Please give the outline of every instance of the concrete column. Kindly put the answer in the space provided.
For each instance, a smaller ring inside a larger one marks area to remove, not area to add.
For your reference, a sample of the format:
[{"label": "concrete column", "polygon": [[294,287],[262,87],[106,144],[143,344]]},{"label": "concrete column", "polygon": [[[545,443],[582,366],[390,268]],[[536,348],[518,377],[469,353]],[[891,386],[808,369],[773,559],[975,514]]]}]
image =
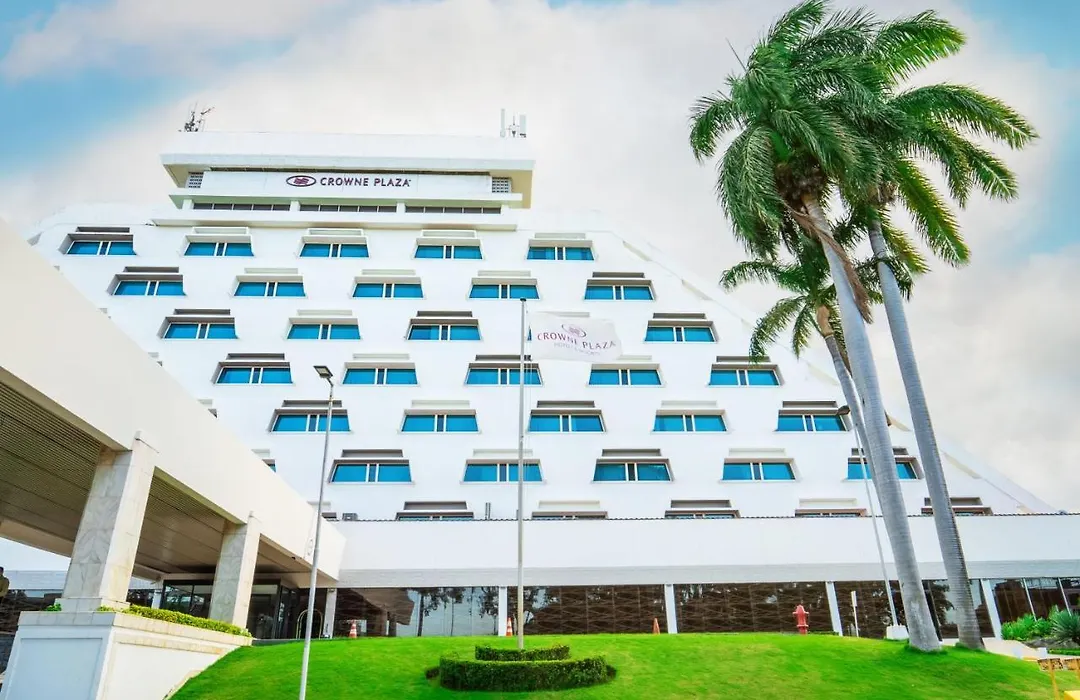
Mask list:
[{"label": "concrete column", "polygon": [[1002,639],[1002,632],[1000,615],[996,603],[993,587],[988,579],[979,579],[982,594],[986,603],[994,635],[998,639]]},{"label": "concrete column", "polygon": [[290,200],[290,212],[296,212],[300,210],[300,204],[299,200]]},{"label": "concrete column", "polygon": [[226,522],[219,558],[214,577],[209,618],[246,628],[261,529],[259,521],[251,516],[247,524],[237,524]]},{"label": "concrete column", "polygon": [[504,586],[498,588],[498,601],[497,614],[498,618],[495,632],[496,636],[505,636],[506,620],[509,615],[508,610],[508,588]]},{"label": "concrete column", "polygon": [[155,583],[156,587],[152,595],[151,605],[150,607],[154,609],[160,609],[164,593],[165,582],[163,580]]},{"label": "concrete column", "polygon": [[190,198],[185,198],[182,202],[181,210],[193,210],[193,200]]},{"label": "concrete column", "polygon": [[337,588],[328,588],[326,593],[324,611],[322,636],[325,638],[332,638],[335,623],[337,599]]},{"label": "concrete column", "polygon": [[843,637],[843,625],[834,582],[827,580],[826,585],[827,600],[829,607],[832,626],[834,633]]},{"label": "concrete column", "polygon": [[126,601],[142,527],[150,487],[153,476],[156,452],[138,437],[130,451],[122,453],[104,452],[96,467],[76,537],[60,603],[64,612],[92,612],[103,606],[121,609],[128,607]]},{"label": "concrete column", "polygon": [[664,584],[665,609],[667,630],[669,634],[678,634],[677,619],[677,611],[675,601],[674,584]]}]

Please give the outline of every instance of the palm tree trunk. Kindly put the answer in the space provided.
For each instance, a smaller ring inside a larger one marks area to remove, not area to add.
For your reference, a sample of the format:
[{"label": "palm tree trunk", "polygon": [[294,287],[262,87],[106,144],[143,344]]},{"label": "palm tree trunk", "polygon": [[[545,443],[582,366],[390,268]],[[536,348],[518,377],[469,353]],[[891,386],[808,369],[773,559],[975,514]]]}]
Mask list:
[{"label": "palm tree trunk", "polygon": [[[889,465],[895,461],[885,416],[878,378],[866,330],[843,262],[838,253],[829,243],[823,241],[823,249],[829,264],[837,293],[841,320],[855,384],[862,401],[862,413],[866,425],[867,451],[875,465]],[[923,588],[897,473],[894,469],[883,469],[876,473],[880,503],[896,566],[911,646],[923,651],[939,651],[940,647]],[[831,236],[831,226],[815,197],[809,194],[802,199],[805,211],[817,232]]]},{"label": "palm tree trunk", "polygon": [[970,581],[954,515],[916,359],[899,286],[890,266],[882,259],[888,252],[879,221],[875,219],[870,226],[870,240],[873,251],[878,260],[877,265],[887,317],[905,389],[931,504],[949,588],[948,595],[955,609],[960,643],[972,649],[984,648],[970,588]]}]

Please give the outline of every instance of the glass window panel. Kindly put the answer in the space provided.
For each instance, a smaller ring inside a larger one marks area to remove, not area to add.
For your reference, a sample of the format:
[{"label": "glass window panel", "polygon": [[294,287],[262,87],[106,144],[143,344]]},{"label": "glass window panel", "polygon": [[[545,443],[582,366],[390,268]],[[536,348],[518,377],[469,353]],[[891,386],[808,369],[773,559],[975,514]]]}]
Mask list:
[{"label": "glass window panel", "polygon": [[631,369],[629,373],[630,375],[630,383],[633,385],[640,385],[659,386],[661,383],[658,370],[650,369]]},{"label": "glass window panel", "polygon": [[386,370],[386,384],[391,385],[413,385],[417,384],[417,377],[415,369],[407,368],[390,368]]},{"label": "glass window panel", "polygon": [[623,292],[623,298],[629,300],[651,300],[654,298],[650,287],[644,286],[625,286]]},{"label": "glass window panel", "polygon": [[146,293],[148,282],[144,280],[121,280],[118,284],[114,291],[114,295],[145,295]]},{"label": "glass window panel", "polygon": [[439,326],[435,325],[410,325],[408,338],[411,340],[438,340],[440,331]]},{"label": "glass window panel", "polygon": [[480,334],[478,326],[466,325],[450,325],[449,340],[480,340]]},{"label": "glass window panel", "polygon": [[335,468],[330,482],[339,483],[361,483],[367,481],[368,465],[364,464],[339,464]]},{"label": "glass window panel", "polygon": [[473,284],[470,294],[470,298],[499,298],[499,285],[495,284]]},{"label": "glass window panel", "polygon": [[275,295],[279,297],[301,297],[305,296],[303,282],[278,282],[276,286],[276,291]]},{"label": "glass window panel", "polygon": [[164,280],[157,282],[156,296],[179,296],[184,295],[183,284],[181,281]]},{"label": "glass window panel", "polygon": [[861,480],[869,477],[869,465],[856,462],[848,462],[847,479],[852,480]]},{"label": "glass window panel", "polygon": [[654,422],[654,431],[663,432],[681,432],[685,430],[685,420],[683,415],[656,415]]},{"label": "glass window panel", "polygon": [[376,382],[376,374],[377,370],[374,368],[350,368],[346,370],[342,384],[374,385]]},{"label": "glass window panel", "polygon": [[[525,384],[530,385],[541,385],[541,378],[538,369],[526,369]],[[511,385],[520,385],[520,369],[510,369],[508,373],[508,383]]]},{"label": "glass window panel", "polygon": [[415,257],[419,259],[425,259],[444,258],[444,246],[440,245],[419,245],[416,250]]},{"label": "glass window panel", "polygon": [[[525,463],[525,476],[524,480],[527,482],[538,482],[542,480],[541,475],[541,471],[539,465]],[[507,482],[517,482],[518,478],[518,464],[510,464],[507,468]]]},{"label": "glass window panel", "polygon": [[340,340],[360,340],[360,334],[358,326],[349,324],[331,324],[329,327],[329,339]]},{"label": "glass window panel", "polygon": [[800,415],[781,415],[778,417],[777,430],[783,432],[801,432],[806,431],[804,416]]},{"label": "glass window panel", "polygon": [[567,247],[564,251],[564,258],[567,260],[584,260],[589,261],[593,260],[593,256],[591,248],[583,247]]},{"label": "glass window panel", "polygon": [[731,369],[713,369],[710,375],[710,385],[719,386],[735,386],[739,384],[738,375],[737,370]]},{"label": "glass window panel", "polygon": [[638,481],[670,481],[670,475],[667,466],[663,464],[652,464],[640,463],[636,465],[636,475]]},{"label": "glass window panel", "polygon": [[478,432],[478,427],[477,420],[475,415],[459,415],[451,414],[446,417],[446,432]]},{"label": "glass window panel", "polygon": [[529,428],[530,432],[560,432],[560,416],[556,415],[533,415],[530,417]]},{"label": "glass window panel", "polygon": [[248,367],[227,367],[222,369],[219,374],[217,383],[222,384],[248,384],[251,380],[252,369]]},{"label": "glass window panel", "polygon": [[198,325],[193,323],[170,323],[163,337],[168,338],[193,339],[197,337]]},{"label": "glass window panel", "polygon": [[266,296],[266,282],[243,281],[238,283],[234,296],[242,297],[251,296]]},{"label": "glass window panel", "polygon": [[405,417],[402,428],[402,432],[434,432],[435,428],[435,416],[431,414],[422,415],[418,414],[412,414]]},{"label": "glass window panel", "polygon": [[479,246],[453,246],[453,258],[460,259],[482,259],[481,250]]},{"label": "glass window panel", "polygon": [[700,432],[721,432],[727,430],[721,415],[695,415],[693,419],[694,430]]},{"label": "glass window panel", "polygon": [[366,245],[362,244],[340,244],[340,257],[345,258],[368,258],[368,249]]},{"label": "glass window panel", "polygon": [[585,294],[585,300],[611,300],[615,298],[614,293],[614,287],[611,286],[590,285],[586,287]]},{"label": "glass window panel", "polygon": [[407,465],[379,465],[377,475],[377,482],[398,483],[406,483],[411,481],[410,467]]},{"label": "glass window panel", "polygon": [[84,241],[74,240],[67,250],[67,254],[72,255],[97,255],[101,247],[99,241]]},{"label": "glass window panel", "polygon": [[530,247],[528,250],[527,259],[534,260],[555,260],[555,247]]},{"label": "glass window panel", "polygon": [[212,323],[207,325],[206,337],[210,339],[237,339],[235,325],[231,324],[226,324]]},{"label": "glass window panel", "polygon": [[510,285],[509,290],[509,296],[513,299],[538,299],[538,288],[534,285]]},{"label": "glass window panel", "polygon": [[111,241],[108,247],[108,255],[134,255],[133,241]]},{"label": "glass window panel", "polygon": [[814,415],[812,418],[815,431],[820,432],[826,432],[845,431],[846,427],[843,422],[840,416],[836,415]]},{"label": "glass window panel", "polygon": [[303,415],[286,414],[277,416],[274,423],[273,431],[278,432],[306,432],[308,423],[308,415]]},{"label": "glass window panel", "polygon": [[646,332],[645,341],[656,342],[674,342],[674,327],[648,327]]},{"label": "glass window panel", "polygon": [[320,324],[293,324],[290,328],[288,335],[288,339],[319,339],[320,329]]},{"label": "glass window panel", "polygon": [[708,327],[688,327],[684,329],[684,339],[688,342],[712,342],[715,340],[712,329]]},{"label": "glass window panel", "polygon": [[748,384],[753,386],[762,385],[767,385],[774,386],[780,384],[774,370],[768,369],[751,369],[747,370],[748,380]]},{"label": "glass window panel", "polygon": [[[330,428],[331,432],[348,432],[350,428],[348,416],[344,414],[334,414],[331,418]],[[326,427],[326,414],[318,413],[317,431],[325,431]]]},{"label": "glass window panel", "polygon": [[468,482],[496,482],[498,479],[498,468],[496,464],[467,464],[463,481]]},{"label": "glass window panel", "polygon": [[793,480],[794,476],[791,466],[786,463],[763,463],[761,466],[762,478],[765,480]]},{"label": "glass window panel", "polygon": [[408,283],[395,283],[393,290],[393,296],[399,298],[422,298],[422,288],[420,284]]},{"label": "glass window panel", "polygon": [[753,474],[751,464],[747,463],[725,463],[723,469],[723,480],[753,480]]},{"label": "glass window panel", "polygon": [[302,248],[300,255],[302,257],[330,257],[331,245],[327,243],[305,243]]},{"label": "glass window panel", "polygon": [[498,383],[499,370],[494,368],[469,368],[467,375],[466,383],[476,385],[493,385]]},{"label": "glass window panel", "polygon": [[594,473],[594,481],[627,481],[626,471],[628,467],[624,464],[597,464]]},{"label": "glass window panel", "polygon": [[291,373],[290,368],[280,367],[265,367],[262,371],[261,383],[266,384],[287,384],[291,383]]},{"label": "glass window panel", "polygon": [[187,256],[214,256],[216,251],[217,243],[215,242],[189,242],[185,254]]},{"label": "glass window panel", "polygon": [[918,478],[917,473],[913,464],[906,462],[897,462],[896,465],[898,478],[902,480],[914,480]]},{"label": "glass window panel", "polygon": [[620,374],[618,369],[592,369],[590,375],[589,385],[616,385],[620,384]]},{"label": "glass window panel", "polygon": [[226,244],[225,249],[225,257],[252,257],[253,255],[252,247],[250,243],[232,242]]},{"label": "glass window panel", "polygon": [[360,298],[381,298],[384,294],[384,283],[357,283],[354,289],[353,297]]},{"label": "glass window panel", "polygon": [[600,415],[571,415],[571,430],[577,432],[602,432],[603,428]]}]

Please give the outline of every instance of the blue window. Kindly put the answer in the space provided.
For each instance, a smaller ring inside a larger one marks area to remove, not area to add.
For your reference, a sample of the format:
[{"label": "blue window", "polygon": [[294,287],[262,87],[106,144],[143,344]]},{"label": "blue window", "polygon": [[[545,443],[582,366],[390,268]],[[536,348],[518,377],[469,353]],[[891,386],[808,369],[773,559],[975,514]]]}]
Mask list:
[{"label": "blue window", "polygon": [[[870,468],[868,463],[863,464],[858,461],[849,461],[847,479],[854,480],[859,480],[867,478],[872,478],[870,474]],[[918,475],[916,469],[913,463],[909,461],[897,461],[896,464],[897,475],[900,480],[918,480]]]},{"label": "blue window", "polygon": [[[520,384],[521,376],[519,368],[495,367],[470,367],[467,372],[466,385],[511,385],[516,386]],[[530,368],[527,365],[525,373],[525,384],[530,385],[542,385],[540,373],[537,368]]]},{"label": "blue window", "polygon": [[304,243],[300,253],[300,257],[358,258],[368,258],[367,244],[347,243]]},{"label": "blue window", "polygon": [[[518,463],[468,463],[466,467],[464,477],[465,483],[506,483],[511,482],[516,483],[518,479]],[[524,482],[539,482],[543,480],[539,463],[525,463]]]},{"label": "blue window", "polygon": [[478,325],[469,324],[413,324],[409,325],[408,340],[481,340]]},{"label": "blue window", "polygon": [[846,430],[846,426],[840,416],[835,414],[812,414],[788,415],[780,414],[778,418],[777,430],[783,432],[837,432]]},{"label": "blue window", "polygon": [[470,298],[513,299],[539,299],[536,284],[480,284],[474,283],[471,289]]},{"label": "blue window", "polygon": [[233,296],[242,297],[305,297],[303,282],[250,281],[240,281]]},{"label": "blue window", "polygon": [[164,334],[164,338],[171,339],[237,339],[234,323],[190,322],[170,322]]},{"label": "blue window", "polygon": [[576,414],[534,414],[530,415],[529,432],[603,432],[604,428],[600,413]]},{"label": "blue window", "polygon": [[412,368],[399,368],[372,367],[368,368],[347,368],[342,384],[369,385],[417,385],[417,379],[416,370]]},{"label": "blue window", "polygon": [[253,256],[251,243],[247,242],[217,241],[219,242],[191,241],[188,245],[183,255],[188,256],[240,257],[249,257]]},{"label": "blue window", "polygon": [[323,340],[359,340],[361,336],[357,324],[339,323],[293,323],[290,327],[288,334],[288,339]]},{"label": "blue window", "polygon": [[594,472],[594,481],[671,481],[670,474],[668,467],[665,463],[597,463]]},{"label": "blue window", "polygon": [[778,386],[780,382],[774,369],[735,369],[714,367],[711,372],[709,384],[713,386]]},{"label": "blue window", "polygon": [[794,480],[794,474],[790,464],[781,462],[774,463],[766,462],[749,462],[743,463],[729,462],[724,464],[723,473],[723,480],[728,481],[742,480],[746,481],[753,480]]},{"label": "blue window", "polygon": [[330,483],[411,483],[411,473],[409,464],[361,463],[339,463],[334,466],[330,479]]},{"label": "blue window", "polygon": [[[277,413],[272,428],[272,432],[324,432],[326,428],[326,412],[318,413],[296,414]],[[336,413],[331,416],[330,432],[346,432],[350,430],[348,417],[346,413]]]},{"label": "blue window", "polygon": [[402,432],[478,432],[478,424],[475,414],[425,414],[413,413],[405,416],[402,426]]},{"label": "blue window", "polygon": [[589,385],[623,385],[646,386],[661,386],[659,371],[655,369],[595,369],[591,370]]},{"label": "blue window", "polygon": [[653,430],[657,432],[726,432],[726,425],[722,414],[683,414],[679,415],[669,414],[656,414]]},{"label": "blue window", "polygon": [[239,367],[231,366],[222,368],[218,375],[216,384],[288,384],[292,383],[290,367]]},{"label": "blue window", "polygon": [[526,259],[535,260],[569,260],[590,261],[594,259],[592,249],[586,246],[530,246]]},{"label": "blue window", "polygon": [[650,325],[647,329],[645,342],[715,342],[715,337],[712,328],[708,326],[692,326],[688,327],[678,326],[656,326]]},{"label": "blue window", "polygon": [[64,253],[71,255],[134,255],[133,242],[129,240],[82,240],[74,239]]},{"label": "blue window", "polygon": [[390,282],[366,283],[356,283],[353,294],[354,298],[423,298],[421,283],[394,283]]},{"label": "blue window", "polygon": [[114,295],[125,296],[184,296],[183,281],[175,280],[123,280],[118,283],[113,292]]},{"label": "blue window", "polygon": [[654,299],[651,287],[647,284],[635,285],[611,284],[601,284],[589,283],[586,288],[584,299],[589,300],[650,300]]},{"label": "blue window", "polygon": [[433,245],[421,244],[416,247],[415,258],[422,259],[482,259],[481,248],[477,245]]}]

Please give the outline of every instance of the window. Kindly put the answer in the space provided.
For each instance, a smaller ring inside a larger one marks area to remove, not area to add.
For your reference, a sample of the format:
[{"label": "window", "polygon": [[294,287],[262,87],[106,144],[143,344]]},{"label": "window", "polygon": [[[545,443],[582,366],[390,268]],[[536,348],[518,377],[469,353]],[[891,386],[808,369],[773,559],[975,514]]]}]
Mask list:
[{"label": "window", "polygon": [[600,413],[535,414],[530,415],[529,432],[604,432],[604,427]]},{"label": "window", "polygon": [[629,462],[630,463],[597,463],[594,473],[594,481],[601,482],[624,481],[671,481],[668,466],[664,463]]},{"label": "window", "polygon": [[233,366],[225,366],[220,369],[216,380],[216,384],[292,384],[291,372],[289,367],[271,367],[255,366],[251,367]]},{"label": "window", "polygon": [[590,282],[586,287],[584,299],[589,300],[650,300],[654,299],[651,287],[647,284],[596,284]]},{"label": "window", "polygon": [[[276,413],[271,431],[276,432],[324,432],[326,428],[326,411],[309,413]],[[350,430],[348,417],[346,413],[335,412],[331,417],[330,428],[331,432],[346,432]]]},{"label": "window", "polygon": [[418,244],[416,249],[415,258],[420,259],[482,259],[481,248],[477,245],[454,245],[450,244],[444,245]]},{"label": "window", "polygon": [[649,325],[645,337],[645,342],[715,342],[715,336],[711,327],[707,326],[657,326]]},{"label": "window", "polygon": [[303,282],[289,281],[239,281],[234,296],[240,297],[305,297]]},{"label": "window", "polygon": [[366,244],[350,243],[304,243],[300,253],[300,257],[358,258],[368,258],[368,248]]},{"label": "window", "polygon": [[783,462],[726,462],[723,468],[723,481],[774,480],[794,480],[794,474],[790,464]]},{"label": "window", "polygon": [[794,512],[794,517],[807,518],[856,518],[866,515],[865,511],[861,509],[801,509]]},{"label": "window", "polygon": [[726,432],[726,424],[721,414],[662,414],[658,413],[655,418],[653,430],[657,432]]},{"label": "window", "polygon": [[73,239],[65,252],[68,255],[96,255],[100,256],[111,255],[135,255],[132,240],[99,240]]},{"label": "window", "polygon": [[[982,504],[981,498],[977,497],[952,497],[950,500],[954,514],[958,516],[992,515],[991,508]],[[927,515],[933,515],[933,510],[930,498],[924,498],[924,506],[921,510],[922,514]]]},{"label": "window", "polygon": [[660,374],[657,369],[634,369],[630,368],[614,369],[602,369],[592,368],[589,383],[591,385],[623,385],[646,386],[661,386]]},{"label": "window", "polygon": [[380,282],[372,283],[358,282],[354,288],[353,297],[360,298],[422,298],[422,288],[419,282],[414,283]]},{"label": "window", "polygon": [[[509,385],[518,386],[521,381],[520,368],[498,367],[470,367],[467,372],[466,385]],[[539,368],[530,368],[527,363],[525,373],[525,385],[542,385]]]},{"label": "window", "polygon": [[353,213],[357,212],[364,213],[394,213],[398,210],[396,205],[350,205],[328,204],[316,204],[302,203],[298,206],[300,211],[309,211],[332,212]]},{"label": "window", "polygon": [[417,376],[415,368],[381,367],[360,368],[351,367],[346,369],[342,383],[358,385],[417,385]]},{"label": "window", "polygon": [[481,298],[500,299],[539,299],[536,283],[522,284],[492,284],[474,283],[470,293],[470,298],[477,299]]},{"label": "window", "polygon": [[[467,483],[504,483],[511,482],[516,483],[518,479],[518,463],[467,463],[463,481]],[[539,482],[543,480],[539,463],[525,463],[524,482]]]},{"label": "window", "polygon": [[[861,480],[867,478],[872,478],[869,463],[862,463],[858,460],[849,460],[847,471],[847,479],[852,480]],[[916,480],[919,478],[914,463],[910,461],[903,461],[897,460],[895,464],[899,480]]]},{"label": "window", "polygon": [[169,322],[163,337],[169,339],[237,339],[234,322]]},{"label": "window", "polygon": [[239,203],[219,202],[193,202],[193,210],[222,210],[245,211],[290,211],[290,204]]},{"label": "window", "polygon": [[112,294],[120,296],[181,296],[185,294],[182,280],[120,280]]},{"label": "window", "polygon": [[183,255],[188,256],[238,257],[253,257],[252,243],[248,242],[220,241],[216,242],[210,241],[190,241]]},{"label": "window", "polygon": [[409,463],[360,463],[342,462],[335,465],[330,478],[330,483],[411,483],[411,475]]},{"label": "window", "polygon": [[488,215],[501,213],[501,207],[475,207],[453,206],[435,206],[407,205],[405,208],[406,213],[420,213],[475,214],[483,214]]},{"label": "window", "polygon": [[593,252],[591,247],[583,246],[530,246],[528,250],[527,259],[532,260],[566,260],[589,261],[594,260]]},{"label": "window", "polygon": [[475,414],[410,413],[405,416],[402,426],[402,432],[478,432],[478,424]]},{"label": "window", "polygon": [[303,323],[293,322],[290,327],[287,338],[290,339],[325,340],[329,339],[338,340],[359,340],[361,336],[357,323]]},{"label": "window", "polygon": [[422,324],[414,323],[409,326],[408,340],[480,340],[481,338],[478,326],[473,324],[455,324],[451,323],[439,324]]},{"label": "window", "polygon": [[665,513],[665,518],[670,519],[731,519],[739,517],[739,511],[733,508],[730,500],[672,500],[670,507]]},{"label": "window", "polygon": [[777,386],[781,383],[774,369],[734,369],[714,367],[711,372],[709,384],[713,386]]},{"label": "window", "polygon": [[511,193],[511,178],[507,177],[495,177],[493,176],[491,180],[491,192],[498,194]]},{"label": "window", "polygon": [[795,415],[781,414],[778,417],[777,431],[784,432],[837,432],[848,430],[842,418],[836,414],[799,414]]}]

